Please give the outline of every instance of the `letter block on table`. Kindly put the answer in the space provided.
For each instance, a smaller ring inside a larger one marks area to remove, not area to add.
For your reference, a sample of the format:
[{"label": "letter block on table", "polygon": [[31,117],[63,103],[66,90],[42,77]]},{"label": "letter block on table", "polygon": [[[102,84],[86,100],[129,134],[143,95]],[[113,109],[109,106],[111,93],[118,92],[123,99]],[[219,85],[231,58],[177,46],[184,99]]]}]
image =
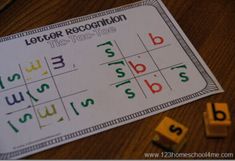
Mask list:
[{"label": "letter block on table", "polygon": [[187,136],[188,128],[172,119],[168,117],[165,117],[155,129],[156,134],[153,139],[153,142],[159,145],[168,150],[175,152],[179,152],[187,140]]},{"label": "letter block on table", "polygon": [[207,108],[206,112],[203,113],[204,119],[205,128],[206,134],[208,137],[226,137],[228,133],[229,126],[231,126],[231,119],[229,109],[227,104],[225,103],[207,103]]}]

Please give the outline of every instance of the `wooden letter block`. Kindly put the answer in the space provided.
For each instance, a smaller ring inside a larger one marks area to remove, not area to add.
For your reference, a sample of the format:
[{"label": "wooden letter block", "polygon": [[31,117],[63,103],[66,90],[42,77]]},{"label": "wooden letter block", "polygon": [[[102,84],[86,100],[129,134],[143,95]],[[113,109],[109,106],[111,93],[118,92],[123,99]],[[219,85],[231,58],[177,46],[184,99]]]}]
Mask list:
[{"label": "wooden letter block", "polygon": [[228,129],[230,125],[231,127],[231,120],[230,113],[228,107],[229,106],[225,103],[207,103],[207,108],[206,112],[203,113],[204,119],[205,128],[206,134],[208,137],[226,137],[228,133]]},{"label": "wooden letter block", "polygon": [[163,147],[168,150],[175,152],[179,152],[180,150],[186,142],[187,138],[186,135],[187,137],[188,128],[187,128],[181,124],[172,119],[168,117],[165,117],[155,129],[156,134],[154,138],[153,137],[153,142]]}]

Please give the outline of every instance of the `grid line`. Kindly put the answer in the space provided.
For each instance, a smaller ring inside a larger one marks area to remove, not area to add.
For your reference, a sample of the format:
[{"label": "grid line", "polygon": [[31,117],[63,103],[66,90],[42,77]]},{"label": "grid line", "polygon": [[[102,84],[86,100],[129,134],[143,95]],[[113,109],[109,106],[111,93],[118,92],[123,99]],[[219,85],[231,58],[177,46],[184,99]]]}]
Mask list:
[{"label": "grid line", "polygon": [[70,120],[70,118],[67,111],[65,107],[65,105],[63,101],[59,90],[56,83],[53,75],[47,60],[45,56],[44,58],[46,63],[49,70],[50,74],[55,86],[60,99],[62,104],[67,117],[68,117],[68,120]]},{"label": "grid line", "polygon": [[[166,69],[174,67],[185,63],[180,63],[170,66],[162,68],[160,70],[156,70],[143,74],[136,76],[135,77],[135,78],[139,78],[153,73],[159,72],[161,70],[161,71]],[[134,79],[134,77],[130,77],[132,78],[122,80],[122,81],[117,82],[110,84],[111,86],[117,84],[118,84],[125,81]]]},{"label": "grid line", "polygon": [[151,58],[153,62],[159,71],[161,75],[170,89],[171,91],[172,89],[170,85],[165,77],[162,73],[160,69],[155,61],[150,53],[148,49],[141,38],[137,32],[137,35],[142,44],[146,50],[148,54]]},{"label": "grid line", "polygon": [[[135,54],[133,54],[129,56],[127,56],[123,58],[124,57],[111,61],[102,63],[99,65],[103,65],[107,64],[120,60],[124,59],[125,58],[126,60],[126,58],[130,58],[135,56],[140,55],[147,53],[147,51],[145,51]],[[166,44],[166,45],[156,48],[148,50],[148,51],[152,51],[167,47],[171,45],[172,44]]]},{"label": "grid line", "polygon": [[[0,91],[0,94],[7,91],[17,88],[23,87],[26,85],[24,84],[20,85],[14,87],[8,88],[4,90]],[[27,85],[30,84],[45,80],[49,79],[52,77],[50,76],[42,79],[39,79],[34,81],[28,82],[25,81]],[[77,68],[72,70],[71,70],[61,73],[54,75],[52,76],[55,77],[65,74],[79,70]],[[22,76],[22,73],[21,74]]]},{"label": "grid line", "polygon": [[[38,124],[40,129],[41,129],[41,125],[37,115],[36,110],[33,103],[32,99],[30,97],[30,101],[34,111]],[[29,90],[29,89],[24,76],[22,69],[20,64],[19,63],[19,68],[24,81],[26,89],[27,89],[28,92]]]},{"label": "grid line", "polygon": [[[58,100],[62,98],[65,98],[75,95],[85,92],[89,91],[86,89],[87,90],[82,90],[74,93],[63,96],[61,98],[59,97],[48,101],[37,104],[34,105],[35,108],[36,107],[50,102]],[[25,110],[31,108],[32,108],[32,106],[29,106],[18,110],[6,113],[6,115],[10,115],[10,114]]]},{"label": "grid line", "polygon": [[138,81],[135,76],[129,65],[124,57],[124,56],[119,46],[115,40],[114,41],[120,53],[123,57],[124,60],[132,74],[136,81],[143,94],[145,97],[146,99],[147,97],[143,89]]}]

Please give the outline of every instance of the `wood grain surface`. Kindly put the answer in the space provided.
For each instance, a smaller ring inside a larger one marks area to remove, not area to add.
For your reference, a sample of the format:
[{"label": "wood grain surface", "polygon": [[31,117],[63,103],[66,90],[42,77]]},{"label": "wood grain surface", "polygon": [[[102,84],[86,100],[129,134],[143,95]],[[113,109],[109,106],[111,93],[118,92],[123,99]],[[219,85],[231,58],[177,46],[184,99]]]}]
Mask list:
[{"label": "wood grain surface", "polygon": [[[145,157],[144,153],[159,153],[164,150],[152,144],[151,141],[154,135],[154,128],[164,116],[168,116],[180,122],[189,128],[189,137],[187,143],[184,147],[181,152],[188,153],[196,152],[233,153],[235,158],[235,109],[234,105],[235,101],[235,0],[163,0],[163,1],[200,54],[221,84],[225,91],[224,93],[204,98],[194,102],[142,120],[129,124],[76,141],[27,157],[27,159],[150,159]],[[15,0],[0,12],[0,36],[4,36],[15,33],[54,23],[68,19],[120,6],[129,3],[137,1],[135,0],[39,0]],[[205,135],[203,120],[203,113],[207,102],[226,102],[229,104],[232,117],[232,126],[227,137],[223,139],[208,139]]]}]

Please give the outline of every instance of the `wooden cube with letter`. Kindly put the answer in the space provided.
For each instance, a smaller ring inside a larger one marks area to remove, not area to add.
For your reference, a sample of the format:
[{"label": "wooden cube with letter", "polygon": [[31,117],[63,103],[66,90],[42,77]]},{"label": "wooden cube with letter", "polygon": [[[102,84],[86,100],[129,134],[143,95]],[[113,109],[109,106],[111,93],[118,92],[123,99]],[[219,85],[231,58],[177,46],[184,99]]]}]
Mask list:
[{"label": "wooden cube with letter", "polygon": [[227,136],[228,132],[229,126],[231,126],[231,119],[229,109],[228,110],[228,105],[225,103],[207,103],[207,108],[206,112],[203,113],[205,126],[206,135],[209,137],[223,137]]},{"label": "wooden cube with letter", "polygon": [[187,136],[188,128],[172,119],[168,117],[165,117],[155,129],[156,134],[153,139],[153,142],[163,147],[168,150],[175,152],[179,152],[180,150],[186,142],[187,140]]}]

